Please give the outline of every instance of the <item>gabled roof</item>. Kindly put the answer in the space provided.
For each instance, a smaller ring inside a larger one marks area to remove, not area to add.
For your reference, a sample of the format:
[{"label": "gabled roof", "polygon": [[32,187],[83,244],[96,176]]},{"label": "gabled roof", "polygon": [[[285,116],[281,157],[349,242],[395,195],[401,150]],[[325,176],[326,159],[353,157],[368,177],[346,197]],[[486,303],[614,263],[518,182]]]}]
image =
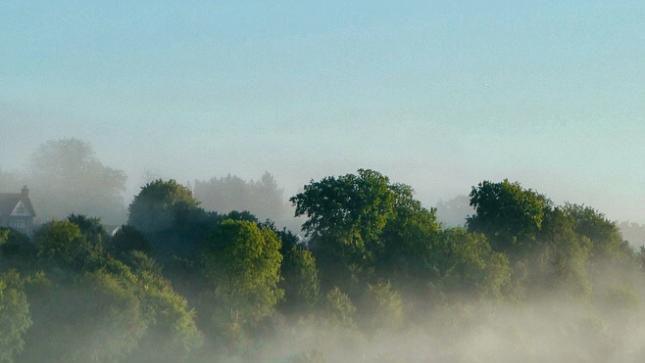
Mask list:
[{"label": "gabled roof", "polygon": [[25,197],[20,193],[0,193],[0,218],[9,217],[19,202],[22,201],[22,202],[32,216],[36,215],[29,197]]}]

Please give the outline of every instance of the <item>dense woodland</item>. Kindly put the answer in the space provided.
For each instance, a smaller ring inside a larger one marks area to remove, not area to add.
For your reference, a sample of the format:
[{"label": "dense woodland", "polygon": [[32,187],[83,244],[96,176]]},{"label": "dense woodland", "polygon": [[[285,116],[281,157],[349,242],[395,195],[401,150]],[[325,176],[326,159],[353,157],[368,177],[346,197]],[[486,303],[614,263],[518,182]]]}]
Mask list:
[{"label": "dense woodland", "polygon": [[[156,180],[144,186],[130,205],[128,222],[110,237],[96,217],[77,215],[43,224],[31,239],[7,228],[0,232],[0,362],[203,362],[238,361],[314,362],[337,361],[324,347],[324,336],[311,338],[316,344],[297,343],[300,336],[325,331],[342,338],[344,344],[366,344],[383,332],[392,334],[432,328],[437,340],[459,331],[465,336],[477,314],[499,314],[502,307],[517,309],[554,296],[588,315],[557,332],[573,346],[566,356],[577,359],[605,361],[621,343],[613,340],[616,319],[635,319],[643,302],[643,252],[633,250],[623,239],[616,225],[595,209],[578,205],[555,205],[545,196],[511,181],[485,181],[471,189],[469,201],[475,212],[464,227],[447,228],[437,221],[436,210],[422,207],[409,186],[392,182],[389,178],[373,170],[359,170],[354,174],[329,177],[310,183],[291,199],[297,215],[303,217],[303,238],[243,211],[221,214],[205,210],[189,189],[172,180]],[[439,361],[471,361],[461,353],[436,350],[434,357]],[[415,361],[410,358],[393,358],[384,353],[370,357],[362,353],[362,361]],[[575,345],[581,331],[595,343],[580,351]],[[635,351],[631,357],[645,358],[645,351]],[[534,355],[535,360],[546,359],[545,352]]]}]

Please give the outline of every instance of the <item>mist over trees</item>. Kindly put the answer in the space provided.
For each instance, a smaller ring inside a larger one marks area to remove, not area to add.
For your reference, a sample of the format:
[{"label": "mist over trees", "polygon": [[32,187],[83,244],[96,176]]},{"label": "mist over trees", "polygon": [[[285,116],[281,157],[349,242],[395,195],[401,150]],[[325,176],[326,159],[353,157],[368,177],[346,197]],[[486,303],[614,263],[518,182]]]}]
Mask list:
[{"label": "mist over trees", "polygon": [[634,246],[640,247],[641,246],[645,246],[645,225],[632,222],[621,222],[618,226],[624,238],[628,241]]},{"label": "mist over trees", "polygon": [[[641,361],[645,356],[639,337],[644,337],[645,309],[645,252],[629,247],[616,224],[591,207],[571,204],[557,205],[544,195],[511,181],[485,181],[473,187],[467,201],[473,210],[463,227],[452,227],[440,222],[436,209],[423,208],[411,188],[373,170],[361,169],[355,173],[313,180],[290,200],[303,221],[304,239],[246,210],[217,212],[203,206],[189,188],[171,180],[156,179],[143,186],[130,205],[128,221],[112,237],[103,228],[100,218],[77,214],[43,224],[31,239],[9,229],[0,229],[0,361],[21,363],[50,362],[392,362],[557,361]],[[262,184],[273,194],[277,189],[268,177]],[[242,183],[250,194],[264,189]]]},{"label": "mist over trees", "polygon": [[84,214],[100,217],[106,224],[116,224],[123,223],[126,215],[123,196],[126,189],[126,176],[123,171],[106,166],[99,160],[90,144],[77,139],[62,139],[49,141],[39,146],[31,156],[24,172],[14,174],[0,172],[0,192],[16,192],[24,185],[29,186],[31,199],[38,208],[38,218],[42,221],[64,218],[71,213]]},{"label": "mist over trees", "polygon": [[246,181],[234,175],[206,180],[195,180],[194,189],[195,198],[200,201],[203,208],[220,213],[227,213],[233,211],[248,211],[262,220],[270,219],[280,225],[294,227],[293,212],[282,189],[280,189],[274,177],[266,171],[258,181],[252,180]]},{"label": "mist over trees", "polygon": [[470,198],[466,195],[460,195],[447,200],[441,200],[436,204],[437,216],[440,222],[449,227],[455,227],[464,226],[466,223],[466,218],[474,213],[474,209],[470,204]]}]

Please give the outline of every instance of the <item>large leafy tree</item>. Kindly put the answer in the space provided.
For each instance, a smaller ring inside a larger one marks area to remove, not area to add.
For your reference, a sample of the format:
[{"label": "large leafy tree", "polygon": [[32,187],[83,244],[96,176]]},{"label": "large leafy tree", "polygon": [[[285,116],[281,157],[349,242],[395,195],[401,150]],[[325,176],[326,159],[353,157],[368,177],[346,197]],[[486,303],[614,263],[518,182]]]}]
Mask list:
[{"label": "large leafy tree", "polygon": [[550,203],[544,196],[530,189],[525,189],[518,183],[513,183],[506,180],[497,183],[485,181],[473,188],[470,194],[471,205],[475,210],[475,214],[467,219],[467,226],[471,231],[484,233],[490,240],[492,245],[496,250],[508,252],[512,254],[521,253],[533,243],[542,226],[546,210]]},{"label": "large leafy tree", "polygon": [[375,254],[384,248],[380,237],[389,220],[393,217],[396,196],[388,178],[374,171],[360,169],[357,174],[349,174],[337,177],[328,177],[305,186],[304,191],[291,198],[296,207],[296,216],[307,216],[303,229],[308,237],[320,263],[326,288],[330,288],[336,283],[343,282],[343,288],[351,289],[350,285],[363,278],[373,270]]},{"label": "large leafy tree", "polygon": [[186,209],[197,207],[199,203],[193,196],[191,191],[186,187],[177,183],[175,180],[156,180],[145,185],[134,199],[129,208],[129,215],[128,224],[147,234],[162,232],[174,225],[178,217],[178,213]]},{"label": "large leafy tree", "polygon": [[229,343],[237,342],[248,332],[248,328],[252,327],[273,313],[278,302],[282,299],[284,292],[279,286],[282,257],[280,253],[281,243],[277,236],[271,228],[262,226],[250,221],[223,220],[223,222],[206,242],[202,253],[203,273],[208,281],[209,288],[203,295],[203,312],[209,312],[206,318],[210,320],[211,336],[219,336]]}]

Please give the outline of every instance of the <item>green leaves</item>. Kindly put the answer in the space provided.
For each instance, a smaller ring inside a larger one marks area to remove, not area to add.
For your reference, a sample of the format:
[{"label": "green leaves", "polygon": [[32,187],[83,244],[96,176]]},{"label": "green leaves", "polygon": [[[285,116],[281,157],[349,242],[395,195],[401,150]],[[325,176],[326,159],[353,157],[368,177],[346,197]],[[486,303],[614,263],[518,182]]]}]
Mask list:
[{"label": "green leaves", "polygon": [[13,271],[0,275],[0,362],[5,363],[12,363],[17,354],[21,353],[25,347],[25,334],[32,324],[29,307],[24,289],[23,282],[20,276]]},{"label": "green leaves", "polygon": [[210,314],[216,327],[221,329],[232,338],[242,333],[244,329],[255,324],[272,314],[277,304],[285,293],[278,286],[280,279],[280,266],[283,258],[280,252],[281,243],[275,233],[267,227],[260,227],[255,222],[245,221],[225,220],[206,242],[202,255],[203,273],[211,288],[203,295],[204,303],[213,309]]},{"label": "green leaves", "polygon": [[147,234],[160,232],[172,226],[176,219],[176,212],[184,208],[196,207],[199,203],[194,199],[191,191],[186,187],[179,184],[174,180],[165,181],[161,180],[156,180],[143,187],[129,207],[129,215],[128,224]]},{"label": "green leaves", "polygon": [[517,252],[519,244],[530,243],[534,239],[541,228],[545,212],[550,203],[545,197],[529,189],[523,189],[519,183],[512,183],[506,180],[496,183],[485,181],[473,188],[470,194],[471,205],[475,208],[476,214],[467,219],[468,228],[472,231],[479,232],[486,234],[496,250],[511,253]]}]

